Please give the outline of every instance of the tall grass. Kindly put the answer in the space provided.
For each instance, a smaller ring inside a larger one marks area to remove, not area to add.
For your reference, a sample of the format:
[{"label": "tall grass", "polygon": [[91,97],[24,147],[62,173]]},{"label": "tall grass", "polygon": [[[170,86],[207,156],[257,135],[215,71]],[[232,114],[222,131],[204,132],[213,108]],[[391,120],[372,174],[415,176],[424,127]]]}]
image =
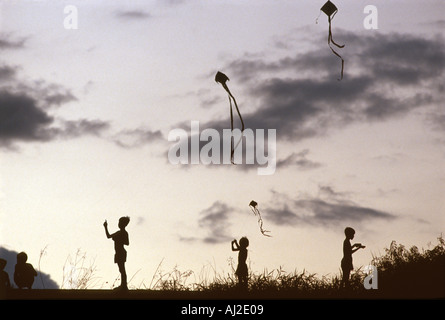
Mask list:
[{"label": "tall grass", "polygon": [[[424,249],[420,250],[415,246],[408,249],[404,246],[393,241],[382,256],[373,256],[369,264],[376,266],[378,273],[378,290],[365,290],[364,281],[367,275],[364,271],[364,267],[359,267],[351,275],[347,290],[341,284],[341,274],[319,276],[306,270],[286,272],[281,266],[272,270],[265,269],[261,272],[254,272],[250,271],[249,275],[247,292],[242,290],[238,286],[233,259],[228,259],[230,272],[218,273],[214,264],[207,264],[197,273],[191,270],[181,271],[177,265],[171,271],[165,272],[162,267],[163,259],[159,264],[148,285],[143,282],[137,287],[131,286],[129,280],[129,287],[133,289],[162,292],[166,294],[171,293],[186,293],[190,292],[212,296],[223,296],[228,297],[238,294],[251,297],[278,298],[323,297],[342,297],[346,296],[367,297],[445,297],[445,241],[441,235],[436,245],[430,249]],[[83,289],[91,288],[98,284],[98,279],[94,262],[86,265],[86,255],[78,250],[73,258],[69,257],[64,267],[64,277],[62,288]]]},{"label": "tall grass", "polygon": [[387,252],[382,257],[373,257],[372,264],[378,268],[379,274],[379,287],[383,290],[392,294],[401,295],[405,295],[410,292],[421,297],[423,292],[431,296],[438,296],[445,297],[445,241],[442,235],[437,238],[438,244],[432,248],[419,250],[417,246],[413,246],[408,249],[405,246],[392,241],[390,247],[384,250]]},{"label": "tall grass", "polygon": [[[246,292],[239,288],[237,279],[234,271],[221,274],[215,272],[210,277],[209,267],[204,267],[199,274],[195,274],[192,270],[181,271],[176,265],[172,271],[166,272],[159,270],[151,286],[147,287],[144,284],[142,289],[148,289],[172,293],[183,292],[195,292],[212,295],[248,294],[252,296],[258,295],[265,297],[286,297],[291,296],[298,297],[308,295],[316,296],[321,294],[325,296],[335,295],[340,289],[340,281],[341,277],[337,276],[332,277],[324,276],[319,277],[317,274],[310,273],[305,270],[300,272],[296,270],[291,272],[287,272],[281,267],[271,270],[265,269],[261,272],[249,272],[248,289]],[[362,291],[364,275],[359,268],[351,277],[351,282],[350,291]]]},{"label": "tall grass", "polygon": [[[328,276],[321,276],[304,270],[287,272],[281,267],[271,270],[265,269],[261,272],[249,272],[248,294],[252,296],[269,297],[324,297],[353,296],[364,297],[368,296],[397,297],[445,297],[445,241],[441,235],[433,248],[420,250],[415,246],[408,248],[393,241],[382,256],[373,256],[369,264],[375,266],[378,272],[378,290],[367,290],[364,286],[364,281],[368,274],[364,271],[364,267],[357,268],[351,275],[347,290],[341,284],[341,274]],[[158,267],[155,284],[148,289],[175,292],[195,291],[211,294],[229,294],[240,292],[237,283],[233,261],[230,261],[231,271],[224,274],[218,274],[212,265],[204,267],[198,275],[191,270],[181,271],[176,266],[172,271],[165,273]]]},{"label": "tall grass", "polygon": [[97,275],[97,268],[95,264],[95,259],[87,261],[86,252],[82,252],[79,248],[73,256],[69,255],[65,261],[63,268],[63,273],[61,289],[88,289],[93,287],[97,285],[99,278]]}]

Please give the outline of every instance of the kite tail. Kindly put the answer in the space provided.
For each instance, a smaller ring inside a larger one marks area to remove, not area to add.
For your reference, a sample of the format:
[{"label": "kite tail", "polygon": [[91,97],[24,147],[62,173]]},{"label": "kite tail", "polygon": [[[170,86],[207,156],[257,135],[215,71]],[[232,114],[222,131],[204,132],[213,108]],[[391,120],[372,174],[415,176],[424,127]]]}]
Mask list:
[{"label": "kite tail", "polygon": [[[340,45],[336,43],[333,39],[331,28],[331,18],[329,15],[328,19],[329,25],[328,44],[332,52],[342,60],[341,77],[341,78],[337,80],[342,80],[343,78],[344,64],[344,60],[340,54],[339,54],[332,48],[331,43],[331,42],[336,46],[339,48],[342,48],[346,45]],[[331,17],[333,18],[335,14]]]},{"label": "kite tail", "polygon": [[263,229],[263,221],[260,213],[258,209],[251,208],[253,212],[258,218],[258,223],[260,230],[260,231],[264,236],[271,237],[271,235],[266,234],[270,232],[270,231]]},{"label": "kite tail", "polygon": [[[231,129],[233,133],[233,118],[232,99],[233,99],[235,106],[241,122],[242,127],[241,130],[241,134],[244,130],[244,122],[241,115],[235,99],[233,95],[231,93],[228,87],[224,84],[223,85],[224,89],[228,92],[229,98],[230,109],[231,123]],[[240,138],[234,147],[233,144],[233,136],[231,139],[231,163],[234,164],[234,152],[242,140],[242,134]]]},{"label": "kite tail", "polygon": [[226,90],[229,95],[229,97],[233,99],[237,112],[241,121],[242,126],[241,131],[244,131],[244,122],[241,115],[235,98],[231,93],[229,89],[226,84],[223,84],[224,89]]},{"label": "kite tail", "polygon": [[[228,97],[229,99],[230,110],[231,126],[231,130],[233,133],[233,115],[232,104],[230,94],[230,92]],[[234,164],[234,152],[233,139],[233,135],[231,138],[231,163]]]}]

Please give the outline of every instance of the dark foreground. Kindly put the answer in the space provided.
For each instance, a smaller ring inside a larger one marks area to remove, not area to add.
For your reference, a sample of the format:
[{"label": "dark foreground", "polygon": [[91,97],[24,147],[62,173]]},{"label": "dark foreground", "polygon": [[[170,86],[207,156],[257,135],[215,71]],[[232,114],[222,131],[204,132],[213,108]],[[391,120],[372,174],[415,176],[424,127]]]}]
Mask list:
[{"label": "dark foreground", "polygon": [[375,290],[363,290],[359,292],[337,291],[332,291],[319,293],[315,292],[307,293],[297,292],[243,292],[235,291],[219,292],[197,291],[172,291],[150,290],[130,290],[126,291],[106,290],[62,290],[50,289],[42,290],[38,289],[26,290],[13,289],[5,293],[0,294],[0,299],[5,300],[282,300],[303,299],[301,300],[323,299],[390,299],[445,299],[445,290],[430,290],[429,289],[412,291],[408,290],[387,291],[379,289]]}]

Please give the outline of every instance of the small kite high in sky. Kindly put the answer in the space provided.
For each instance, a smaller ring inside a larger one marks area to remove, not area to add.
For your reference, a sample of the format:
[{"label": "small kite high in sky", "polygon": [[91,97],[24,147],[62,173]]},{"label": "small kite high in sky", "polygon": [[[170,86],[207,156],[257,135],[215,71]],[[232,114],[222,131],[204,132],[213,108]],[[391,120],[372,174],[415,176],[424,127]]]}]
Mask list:
[{"label": "small kite high in sky", "polygon": [[344,60],[341,55],[340,55],[332,48],[331,43],[338,47],[343,49],[344,45],[340,45],[338,44],[333,40],[331,28],[331,22],[335,15],[338,11],[337,7],[330,1],[328,0],[321,8],[320,10],[324,12],[328,17],[329,28],[328,39],[328,44],[332,52],[341,59],[342,63],[341,74],[340,81],[343,77],[344,64]]},{"label": "small kite high in sky", "polygon": [[258,218],[258,222],[260,229],[261,233],[265,236],[270,237],[272,237],[266,233],[268,233],[271,231],[264,230],[263,227],[263,221],[260,212],[258,208],[258,205],[256,201],[252,200],[249,204],[249,206],[253,212]]},{"label": "small kite high in sky", "polygon": [[[233,99],[236,109],[240,119],[242,128],[241,127],[241,132],[245,131],[244,130],[244,123],[241,115],[236,101],[234,97],[230,91],[226,83],[226,82],[230,80],[225,74],[219,71],[218,71],[216,75],[215,76],[215,81],[221,84],[226,91],[227,91],[229,98],[230,109],[231,125],[231,129],[233,132],[233,118],[232,103],[232,99]],[[241,136],[239,141],[238,142],[235,146],[234,148],[233,143],[233,138],[232,136],[231,143],[231,160],[232,164],[234,164],[233,160],[234,152],[236,148],[241,141],[242,140],[242,136]]]}]

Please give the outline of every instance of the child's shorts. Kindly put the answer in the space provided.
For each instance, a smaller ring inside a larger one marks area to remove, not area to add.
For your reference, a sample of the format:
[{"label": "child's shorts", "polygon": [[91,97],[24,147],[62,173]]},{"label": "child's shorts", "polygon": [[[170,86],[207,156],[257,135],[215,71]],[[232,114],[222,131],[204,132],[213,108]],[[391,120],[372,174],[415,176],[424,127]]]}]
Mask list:
[{"label": "child's shorts", "polygon": [[115,256],[114,257],[114,262],[117,263],[121,263],[126,262],[127,254],[128,253],[124,250],[122,251],[116,252]]}]

